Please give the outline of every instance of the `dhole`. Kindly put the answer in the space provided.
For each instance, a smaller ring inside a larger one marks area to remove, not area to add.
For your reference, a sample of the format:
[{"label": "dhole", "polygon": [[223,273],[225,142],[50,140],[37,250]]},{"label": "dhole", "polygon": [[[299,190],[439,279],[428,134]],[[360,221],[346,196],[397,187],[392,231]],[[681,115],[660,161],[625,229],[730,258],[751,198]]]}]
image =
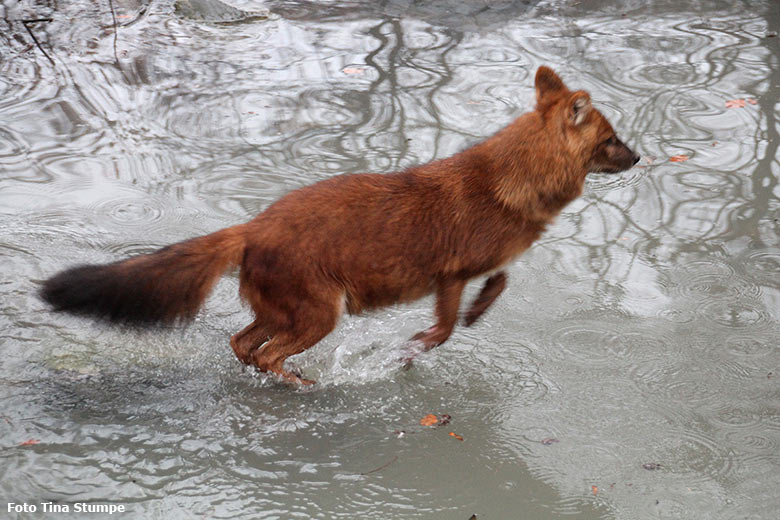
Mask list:
[{"label": "dhole", "polygon": [[56,309],[131,324],[149,325],[191,320],[223,271],[240,267],[240,295],[252,308],[256,319],[229,341],[239,361],[296,383],[313,383],[283,369],[284,360],[313,346],[333,330],[343,312],[352,314],[436,293],[436,324],[413,337],[427,350],[447,340],[456,324],[462,291],[471,278],[490,273],[482,289],[464,315],[464,325],[471,326],[503,291],[508,277],[502,268],[529,247],[564,206],[581,194],[587,172],[620,172],[633,166],[640,158],[618,139],[608,121],[593,107],[586,91],[570,91],[550,68],[540,67],[535,75],[536,107],[490,138],[451,157],[390,174],[349,174],[337,176],[287,194],[250,222],[165,247],[156,252],[105,265],[84,265],[65,270],[45,282],[40,295]]}]

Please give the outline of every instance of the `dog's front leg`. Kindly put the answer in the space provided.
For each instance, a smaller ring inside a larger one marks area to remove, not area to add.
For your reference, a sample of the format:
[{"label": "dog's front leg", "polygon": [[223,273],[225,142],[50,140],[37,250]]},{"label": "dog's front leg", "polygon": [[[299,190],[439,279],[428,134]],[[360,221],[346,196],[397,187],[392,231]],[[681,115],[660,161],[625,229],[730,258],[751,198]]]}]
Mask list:
[{"label": "dog's front leg", "polygon": [[471,305],[464,317],[464,323],[467,327],[472,325],[493,303],[505,288],[507,280],[507,276],[504,271],[500,271],[487,279],[482,289]]},{"label": "dog's front leg", "polygon": [[436,324],[432,327],[415,335],[411,341],[420,341],[423,345],[425,351],[429,350],[447,340],[457,322],[458,311],[462,292],[467,281],[463,280],[448,279],[440,282],[437,288],[436,313],[437,320]]}]

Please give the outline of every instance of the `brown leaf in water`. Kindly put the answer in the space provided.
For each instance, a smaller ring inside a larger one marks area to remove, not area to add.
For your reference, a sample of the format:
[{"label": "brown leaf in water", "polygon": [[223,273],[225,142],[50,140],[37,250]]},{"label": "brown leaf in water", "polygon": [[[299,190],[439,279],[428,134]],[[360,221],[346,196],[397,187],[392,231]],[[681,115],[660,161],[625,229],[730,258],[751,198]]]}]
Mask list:
[{"label": "brown leaf in water", "polygon": [[436,415],[432,414],[428,414],[420,420],[420,424],[423,426],[432,426],[437,425],[439,421]]},{"label": "brown leaf in water", "polygon": [[422,426],[435,426],[437,427],[449,424],[452,418],[449,414],[442,414],[438,416],[432,414],[428,414],[419,421]]},{"label": "brown leaf in water", "polygon": [[689,160],[690,157],[688,155],[680,154],[681,155],[676,155],[669,158],[670,163],[671,162],[683,162]]},{"label": "brown leaf in water", "polygon": [[728,108],[744,108],[745,106],[745,99],[739,99],[727,100],[725,104],[727,109]]},{"label": "brown leaf in water", "polygon": [[464,438],[461,436],[453,432],[450,432],[449,435],[460,441],[464,441]]},{"label": "brown leaf in water", "polygon": [[540,441],[543,445],[548,446],[549,446],[560,441],[559,440],[555,438],[547,437],[549,438],[545,438]]}]

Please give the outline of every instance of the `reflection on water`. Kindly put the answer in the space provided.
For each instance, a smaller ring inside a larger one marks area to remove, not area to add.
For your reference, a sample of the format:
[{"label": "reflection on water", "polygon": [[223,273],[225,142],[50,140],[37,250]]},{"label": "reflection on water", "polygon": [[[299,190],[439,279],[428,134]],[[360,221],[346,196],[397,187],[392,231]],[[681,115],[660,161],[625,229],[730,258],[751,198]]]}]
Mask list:
[{"label": "reflection on water", "polygon": [[[724,1],[670,2],[259,2],[237,0],[229,5],[259,15],[225,24],[179,15],[173,1],[115,0],[111,3],[41,1],[0,3],[0,256],[2,268],[0,393],[3,402],[0,489],[8,502],[123,502],[137,517],[382,518],[507,518],[507,511],[522,508],[527,518],[771,518],[780,504],[780,385],[780,165],[778,158],[779,13],[769,1],[736,6]],[[198,322],[184,331],[137,334],[48,313],[35,296],[35,281],[76,262],[111,260],[247,220],[287,191],[345,171],[388,171],[445,156],[494,132],[528,107],[533,97],[531,78],[539,64],[550,64],[569,84],[588,89],[620,134],[645,157],[637,167],[618,176],[595,176],[537,246],[510,270],[510,288],[485,320],[429,354],[411,372],[400,372],[396,362],[404,339],[430,321],[430,300],[343,322],[333,335],[294,362],[322,383],[309,393],[281,387],[236,366],[226,339],[249,320],[236,299],[236,279],[223,280]],[[429,412],[452,415],[447,431],[422,428],[418,420]],[[726,108],[733,99],[746,99],[744,107]]]}]

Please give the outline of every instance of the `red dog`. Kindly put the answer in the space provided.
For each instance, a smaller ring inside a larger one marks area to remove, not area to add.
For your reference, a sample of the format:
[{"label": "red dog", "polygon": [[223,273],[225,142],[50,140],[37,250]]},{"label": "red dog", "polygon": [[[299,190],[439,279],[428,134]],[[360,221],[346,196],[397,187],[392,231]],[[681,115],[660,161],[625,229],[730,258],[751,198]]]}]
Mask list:
[{"label": "red dog", "polygon": [[633,166],[640,158],[618,139],[608,121],[593,107],[586,91],[570,91],[550,68],[539,67],[535,80],[537,106],[489,139],[451,157],[390,174],[351,174],[337,176],[287,194],[250,222],[165,247],[156,252],[105,265],[85,265],[69,269],[46,281],[40,295],[56,309],[95,316],[111,321],[149,325],[191,320],[223,271],[240,267],[240,295],[253,309],[256,320],[231,338],[231,346],[240,361],[294,382],[310,383],[283,369],[284,360],[311,347],[333,330],[344,310],[352,314],[400,302],[410,302],[435,291],[437,323],[415,336],[427,350],[447,340],[456,324],[462,291],[469,279],[491,272],[482,290],[465,314],[464,322],[467,327],[483,314],[505,287],[507,277],[502,268],[529,247],[564,206],[581,194],[587,172],[620,172]]}]

